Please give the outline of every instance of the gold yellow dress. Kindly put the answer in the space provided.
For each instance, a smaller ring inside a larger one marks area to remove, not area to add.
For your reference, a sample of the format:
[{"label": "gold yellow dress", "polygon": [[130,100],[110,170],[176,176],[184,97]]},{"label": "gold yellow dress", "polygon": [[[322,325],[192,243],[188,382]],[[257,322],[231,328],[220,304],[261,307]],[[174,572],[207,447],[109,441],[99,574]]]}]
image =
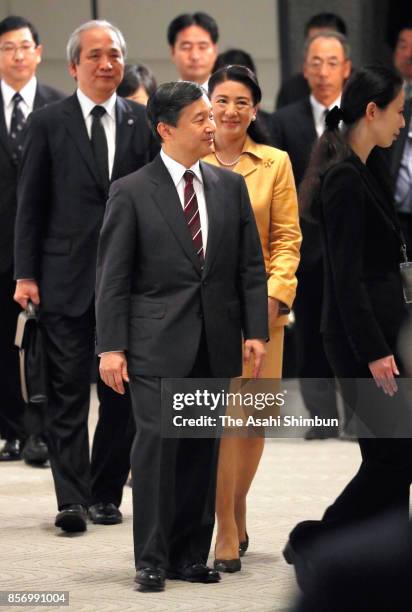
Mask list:
[{"label": "gold yellow dress", "polygon": [[[268,295],[276,299],[291,308],[295,297],[297,284],[295,273],[299,263],[301,238],[299,223],[296,189],[291,164],[287,153],[272,147],[255,143],[248,135],[240,158],[233,170],[244,177],[255,216],[263,252],[268,281]],[[270,330],[270,340],[266,346],[267,352],[265,363],[261,376],[265,378],[280,378],[282,373],[284,327],[288,321],[288,315],[280,315]],[[218,166],[219,163],[214,153],[210,153],[203,161]],[[244,367],[242,377],[252,377],[251,365]]]}]

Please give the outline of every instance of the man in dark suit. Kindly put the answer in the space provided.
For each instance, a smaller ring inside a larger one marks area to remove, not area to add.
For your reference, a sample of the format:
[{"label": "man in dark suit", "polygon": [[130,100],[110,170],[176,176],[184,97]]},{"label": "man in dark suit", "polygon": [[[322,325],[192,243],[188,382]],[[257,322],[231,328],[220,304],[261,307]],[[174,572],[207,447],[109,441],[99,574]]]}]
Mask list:
[{"label": "man in dark suit", "polygon": [[20,460],[24,444],[23,456],[28,463],[44,463],[47,459],[47,448],[41,436],[42,423],[30,405],[26,410],[22,399],[19,382],[18,353],[14,343],[14,337],[19,307],[13,300],[14,287],[13,276],[13,248],[14,226],[17,202],[16,192],[18,169],[26,128],[26,119],[32,111],[63,98],[64,94],[50,87],[38,83],[35,75],[37,67],[41,60],[42,47],[36,28],[26,19],[16,16],[8,16],[0,22],[0,164],[0,291],[2,298],[2,305],[0,321],[0,359],[3,370],[3,381],[0,405],[0,432],[6,443],[0,452],[0,461]]},{"label": "man in dark suit", "polygon": [[119,523],[123,518],[118,508],[129,469],[129,454],[133,430],[129,396],[120,397],[104,385],[98,385],[99,419],[94,438],[90,470],[87,420],[90,395],[90,374],[94,350],[94,291],[97,244],[110,182],[143,166],[148,159],[150,136],[143,106],[116,97],[116,89],[123,76],[125,45],[121,32],[106,21],[91,21],[79,27],[70,37],[67,48],[70,71],[79,88],[72,96],[32,116],[22,161],[16,225],[15,257],[16,299],[23,308],[29,299],[40,306],[40,318],[45,332],[49,367],[50,396],[48,408],[48,442],[59,511],[55,525],[66,531],[85,531],[88,505],[91,521],[101,524]]},{"label": "man in dark suit", "polygon": [[[283,82],[277,96],[275,104],[275,111],[283,107],[298,101],[310,95],[311,91],[306,76],[301,72],[293,75]],[[308,41],[318,34],[327,31],[334,31],[339,32],[345,36],[347,35],[347,28],[345,23],[341,17],[333,13],[324,12],[315,15],[310,18],[305,25],[305,39]]]},{"label": "man in dark suit", "polygon": [[184,82],[163,84],[149,100],[148,113],[153,132],[162,144],[162,152],[150,165],[115,183],[111,190],[100,239],[96,287],[97,352],[102,353],[100,369],[103,380],[120,394],[124,392],[124,382],[129,380],[137,431],[132,453],[135,561],[139,590],[163,590],[165,577],[203,583],[218,582],[219,574],[206,566],[213,531],[216,470],[218,444],[216,439],[170,438],[161,436],[161,381],[167,377],[187,378],[234,377],[241,373],[243,331],[245,359],[255,358],[254,374],[258,376],[264,354],[264,340],[267,336],[267,297],[264,268],[259,238],[245,183],[239,175],[198,162],[212,149],[215,128],[209,102],[197,84]]},{"label": "man in dark suit", "polygon": [[[301,183],[309,160],[312,147],[317,138],[322,134],[325,126],[324,121],[326,112],[334,106],[340,104],[340,98],[344,83],[350,73],[351,65],[346,37],[338,33],[324,32],[313,37],[306,45],[304,72],[310,87],[311,95],[299,101],[282,108],[273,115],[273,134],[275,146],[287,151],[290,157],[297,186]],[[303,379],[330,379],[334,377],[324,352],[320,331],[323,279],[321,244],[318,225],[301,217],[300,221],[303,237],[300,263],[297,274],[298,280],[297,296],[294,304],[297,365],[297,375]],[[308,411],[313,415],[336,418],[337,411],[335,390],[327,383],[314,381],[302,384],[302,394]],[[307,439],[337,435],[337,431],[327,428],[316,427],[308,431],[306,435]]]}]

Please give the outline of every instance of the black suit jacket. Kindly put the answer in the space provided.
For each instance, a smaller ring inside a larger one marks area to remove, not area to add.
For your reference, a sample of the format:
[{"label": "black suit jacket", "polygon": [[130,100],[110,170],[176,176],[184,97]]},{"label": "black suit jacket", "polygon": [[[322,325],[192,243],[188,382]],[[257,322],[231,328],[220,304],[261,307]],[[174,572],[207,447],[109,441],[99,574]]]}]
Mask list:
[{"label": "black suit jacket", "polygon": [[125,349],[128,354],[129,374],[168,377],[183,377],[188,375],[194,363],[201,333],[204,327],[213,376],[231,377],[241,374],[241,330],[246,338],[267,338],[267,284],[260,242],[244,179],[239,175],[201,162],[209,224],[205,264],[201,265],[193,244],[175,186],[159,155],[154,161],[140,170],[116,182],[111,189],[99,244],[96,293],[97,352]]},{"label": "black suit jacket", "polygon": [[410,99],[405,104],[404,110],[405,124],[405,128],[401,130],[399,137],[390,148],[388,151],[390,158],[390,167],[393,183],[393,187],[395,188],[401,162],[406,142],[408,137],[409,125],[412,114],[412,100]]},{"label": "black suit jacket", "polygon": [[[16,194],[18,170],[16,165],[13,161],[9,141],[9,137],[5,121],[3,99],[0,88],[0,204],[0,274],[12,269],[13,259],[13,239],[17,202]],[[51,103],[66,97],[63,93],[53,88],[38,83],[34,100],[33,109],[34,111]]]},{"label": "black suit jacket", "polygon": [[334,165],[322,179],[320,215],[324,252],[324,298],[321,331],[327,334],[344,334],[359,362],[365,364],[395,352],[398,335],[405,315],[405,307],[399,265],[401,258],[401,241],[398,222],[389,186],[379,180],[353,153],[348,159]]},{"label": "black suit jacket", "polygon": [[276,99],[275,106],[276,110],[296,102],[310,95],[310,89],[307,81],[302,73],[296,73],[282,83]]},{"label": "black suit jacket", "polygon": [[[314,122],[312,108],[308,96],[296,102],[282,108],[273,115],[272,122],[272,132],[275,146],[287,152],[290,158],[294,174],[296,185],[299,187],[309,162],[311,152],[314,144],[317,140],[317,134]],[[300,222],[303,239],[301,248],[300,271],[311,268],[321,261],[321,251],[319,230],[317,225],[301,217]]]},{"label": "black suit jacket", "polygon": [[[89,307],[94,293],[97,247],[99,233],[103,219],[107,195],[100,181],[85,123],[76,93],[66,99],[32,115],[23,154],[21,174],[19,183],[15,246],[15,278],[32,278],[37,280],[40,286],[41,303],[44,310],[78,317]],[[116,104],[116,146],[112,181],[142,167],[148,160],[151,140],[144,107],[131,101],[118,98]]]}]

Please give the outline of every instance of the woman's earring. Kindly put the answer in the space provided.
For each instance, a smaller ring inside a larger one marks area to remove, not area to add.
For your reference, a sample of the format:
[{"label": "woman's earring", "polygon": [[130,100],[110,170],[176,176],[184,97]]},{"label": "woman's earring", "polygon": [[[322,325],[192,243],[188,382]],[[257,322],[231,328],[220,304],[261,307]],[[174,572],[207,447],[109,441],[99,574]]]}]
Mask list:
[{"label": "woman's earring", "polygon": [[253,116],[251,120],[254,121],[256,120],[256,116]]}]

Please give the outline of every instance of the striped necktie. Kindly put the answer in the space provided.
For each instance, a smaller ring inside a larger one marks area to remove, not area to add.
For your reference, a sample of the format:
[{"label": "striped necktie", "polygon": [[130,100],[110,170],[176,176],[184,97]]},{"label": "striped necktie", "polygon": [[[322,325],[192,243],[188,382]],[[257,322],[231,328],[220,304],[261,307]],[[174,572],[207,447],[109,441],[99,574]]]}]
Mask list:
[{"label": "striped necktie", "polygon": [[204,257],[202,235],[198,205],[197,199],[193,184],[194,174],[193,172],[188,170],[184,174],[185,185],[184,192],[184,213],[198,257],[203,263]]}]

